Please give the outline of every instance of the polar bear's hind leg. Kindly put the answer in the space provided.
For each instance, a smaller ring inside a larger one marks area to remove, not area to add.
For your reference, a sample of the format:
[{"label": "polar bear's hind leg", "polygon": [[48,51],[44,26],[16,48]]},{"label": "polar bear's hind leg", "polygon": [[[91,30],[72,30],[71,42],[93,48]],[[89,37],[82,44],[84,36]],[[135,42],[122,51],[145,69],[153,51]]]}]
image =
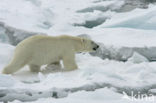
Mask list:
[{"label": "polar bear's hind leg", "polygon": [[10,64],[9,64],[3,69],[2,73],[5,74],[11,74],[17,71],[26,65],[26,62],[25,62],[21,60],[20,61],[12,60]]},{"label": "polar bear's hind leg", "polygon": [[16,72],[26,65],[29,61],[31,58],[31,56],[26,54],[24,56],[23,52],[18,51],[20,52],[15,52],[14,56],[10,63],[3,69],[2,73],[7,74],[11,74]]}]

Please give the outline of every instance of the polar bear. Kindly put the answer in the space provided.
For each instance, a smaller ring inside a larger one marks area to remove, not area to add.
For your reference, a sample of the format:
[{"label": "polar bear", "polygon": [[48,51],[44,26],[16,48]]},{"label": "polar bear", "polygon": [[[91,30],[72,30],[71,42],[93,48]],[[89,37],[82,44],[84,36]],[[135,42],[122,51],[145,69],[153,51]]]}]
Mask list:
[{"label": "polar bear", "polygon": [[42,65],[55,64],[60,65],[60,60],[64,61],[63,62],[64,68],[67,70],[73,70],[78,68],[76,63],[75,60],[75,53],[78,52],[89,52],[96,51],[99,47],[96,43],[91,40],[79,37],[69,36],[65,35],[59,36],[51,36],[41,35],[37,35],[28,38],[19,43],[16,47],[14,53],[14,55],[10,63],[3,69],[2,73],[7,74],[11,74],[17,71],[26,65],[28,65],[31,71],[34,72],[39,72]]}]

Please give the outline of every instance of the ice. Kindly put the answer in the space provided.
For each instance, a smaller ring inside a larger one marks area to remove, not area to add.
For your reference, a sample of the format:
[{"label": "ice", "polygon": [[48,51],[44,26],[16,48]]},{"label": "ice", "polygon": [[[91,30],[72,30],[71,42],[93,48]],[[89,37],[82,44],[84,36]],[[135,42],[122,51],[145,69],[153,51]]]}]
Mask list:
[{"label": "ice", "polygon": [[[10,93],[12,90],[15,91],[22,91],[20,92],[14,92],[17,96],[7,100],[12,100],[16,99],[24,101],[27,100],[35,100],[43,96],[44,97],[51,97],[48,95],[42,95],[36,96],[36,93],[40,92],[45,93],[45,94],[50,93],[55,89],[58,94],[60,90],[61,91],[60,96],[66,94],[65,97],[71,93],[75,93],[82,90],[87,91],[95,91],[101,88],[107,87],[110,88],[115,88],[111,90],[115,92],[122,93],[124,90],[129,96],[132,90],[135,94],[139,93],[142,94],[150,92],[151,88],[156,88],[155,83],[155,75],[156,71],[155,66],[155,62],[151,63],[150,62],[144,63],[145,62],[141,63],[138,64],[130,62],[126,62],[126,63],[122,62],[106,60],[103,60],[97,57],[93,57],[88,54],[78,54],[76,58],[79,68],[79,69],[74,71],[68,72],[64,72],[44,73],[44,72],[38,76],[38,74],[33,74],[33,76],[40,81],[36,83],[20,82],[25,80],[26,82],[25,78],[28,78],[29,74],[33,73],[26,74],[27,70],[24,67],[25,71],[21,71],[12,76],[19,82],[16,82],[15,81],[14,87],[8,91],[11,91],[6,93],[6,94]],[[22,95],[31,91],[32,97],[27,97],[27,96],[23,99],[17,95]],[[0,99],[0,100],[4,100],[6,98],[10,98],[11,94],[9,97],[1,98]],[[20,81],[18,80],[19,76],[20,77]],[[25,74],[22,73],[25,72]]]},{"label": "ice", "polygon": [[151,52],[156,50],[155,34],[156,32],[153,30],[141,30],[125,28],[106,28],[103,30],[102,28],[102,30],[98,28],[99,29],[95,28],[97,29],[92,30],[89,32],[87,32],[91,39],[98,43],[100,46],[100,48],[94,53],[90,53],[93,55],[101,57],[103,59],[107,59],[105,58],[112,59],[123,61],[127,61],[128,59],[128,58],[132,57],[133,53],[136,52],[142,55],[148,59],[149,61],[153,61],[156,59],[155,54],[156,56],[155,52]]},{"label": "ice", "polygon": [[[100,43],[99,42],[100,47],[96,52],[90,53],[91,55],[100,57],[100,58],[104,59],[108,59],[121,61],[125,61],[130,60],[130,58],[134,60],[134,58],[137,62],[137,60],[141,62],[142,60],[142,62],[145,61],[155,61],[156,58],[155,53],[156,52],[152,52],[150,51],[155,51],[156,49],[155,47],[116,47],[112,45],[104,45]],[[139,52],[139,55],[133,55],[136,53],[138,54]],[[142,56],[139,56],[140,55]]]},{"label": "ice", "polygon": [[[55,66],[50,66],[47,68],[42,67],[42,72],[38,73],[34,73],[30,72],[28,66],[26,66],[16,73],[12,75],[8,75],[0,74],[0,101],[13,101],[14,103],[27,102],[45,103],[50,102],[63,103],[65,102],[70,103],[74,102],[109,103],[150,103],[149,100],[136,101],[136,99],[133,100],[131,93],[134,92],[134,95],[138,96],[144,94],[151,94],[155,99],[156,79],[155,81],[156,75],[156,51],[156,23],[155,16],[156,8],[154,4],[148,6],[148,3],[143,0],[133,1],[135,0],[60,0],[16,0],[12,1],[8,0],[1,0],[0,5],[0,67],[0,71],[8,64],[11,59],[15,47],[10,45],[16,45],[24,39],[30,36],[38,34],[46,34],[52,36],[66,34],[74,36],[78,36],[91,39],[100,45],[100,48],[94,53],[80,53],[76,54],[76,61],[79,67],[77,70],[68,72],[62,72],[62,70],[56,70]],[[128,95],[130,99],[123,99],[123,92]]]},{"label": "ice", "polygon": [[[21,29],[23,29],[33,31],[40,30],[40,31],[44,30],[41,28],[43,28],[47,29],[53,25],[51,20],[53,17],[53,11],[50,9],[42,7],[43,6],[39,3],[42,1],[38,1],[34,0],[33,1],[29,0],[17,0],[13,1],[7,0],[1,0],[0,7],[0,13],[1,11],[0,17],[1,21],[5,22],[6,23],[11,26]],[[23,22],[24,21],[26,22]]]},{"label": "ice", "polygon": [[0,30],[0,35],[1,39],[0,37],[0,42],[7,43],[14,45],[16,45],[21,41],[28,37],[39,34],[41,34],[45,35],[45,33],[34,32],[22,30],[23,29],[19,29],[12,27],[11,27],[2,22],[0,22],[0,28],[1,32]]},{"label": "ice", "polygon": [[135,63],[148,62],[148,59],[136,52],[134,52],[131,58],[128,59],[128,61]]},{"label": "ice", "polygon": [[140,29],[155,30],[156,28],[156,21],[155,17],[156,19],[156,13],[155,15],[156,9],[155,9],[156,7],[153,5],[149,6],[150,9],[145,9],[147,10],[141,9],[137,9],[127,13],[120,13],[116,15],[109,20],[105,21],[107,22],[100,26],[103,27],[107,27],[114,28],[119,27],[117,28],[122,27],[131,28]]},{"label": "ice", "polygon": [[[4,44],[0,43],[0,71],[1,71],[3,67],[7,64],[7,61],[8,63],[10,59],[11,61],[11,57],[13,54],[14,47],[10,45],[6,44]],[[14,81],[16,81],[11,75],[9,76],[1,74],[0,75],[0,88],[2,89],[3,88],[12,87],[16,82]]]},{"label": "ice", "polygon": [[152,89],[148,91],[151,93],[156,94],[156,89]]},{"label": "ice", "polygon": [[13,55],[14,47],[8,44],[4,44],[0,43],[0,71],[3,66],[4,68],[4,64],[5,66],[9,61],[10,59],[11,61],[11,56]]},{"label": "ice", "polygon": [[37,91],[29,89],[4,89],[0,90],[0,101],[12,101],[16,99],[24,102],[25,101],[34,101],[38,99],[39,98],[46,98],[50,97],[57,98],[62,98],[67,96],[67,93],[63,91],[59,90],[53,90],[55,89],[51,90],[48,90],[43,92],[39,90]]},{"label": "ice", "polygon": [[11,87],[16,83],[14,79],[11,75],[9,76],[0,74],[0,79],[1,77],[0,82],[0,88],[5,87]]},{"label": "ice", "polygon": [[41,81],[45,80],[45,76],[40,72],[39,71],[38,76],[40,81]]},{"label": "ice", "polygon": [[[131,98],[125,95],[125,96],[111,91],[111,90],[107,88],[102,88],[104,89],[99,89],[93,92],[81,91],[74,93],[70,94],[67,98],[56,99],[52,98],[40,99],[34,102],[24,102],[27,103],[45,103],[49,102],[62,103],[81,103],[79,102],[86,103],[86,102],[93,103],[152,103],[154,102],[156,98],[154,97],[142,98],[139,100],[138,98],[138,100],[134,98]],[[17,101],[11,102],[14,103],[20,103],[22,102],[15,100]]]}]

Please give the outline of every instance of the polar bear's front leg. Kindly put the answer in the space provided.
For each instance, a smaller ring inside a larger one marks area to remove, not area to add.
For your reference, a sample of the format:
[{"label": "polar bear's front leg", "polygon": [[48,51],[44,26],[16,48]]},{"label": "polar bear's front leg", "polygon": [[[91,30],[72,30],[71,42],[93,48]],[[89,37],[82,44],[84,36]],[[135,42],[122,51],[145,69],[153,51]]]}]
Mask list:
[{"label": "polar bear's front leg", "polygon": [[76,63],[75,60],[75,54],[73,53],[67,53],[67,54],[63,56],[63,64],[65,69],[70,71],[71,70],[77,69],[78,68]]},{"label": "polar bear's front leg", "polygon": [[29,68],[31,72],[39,72],[40,70],[40,66],[32,64],[29,64]]}]

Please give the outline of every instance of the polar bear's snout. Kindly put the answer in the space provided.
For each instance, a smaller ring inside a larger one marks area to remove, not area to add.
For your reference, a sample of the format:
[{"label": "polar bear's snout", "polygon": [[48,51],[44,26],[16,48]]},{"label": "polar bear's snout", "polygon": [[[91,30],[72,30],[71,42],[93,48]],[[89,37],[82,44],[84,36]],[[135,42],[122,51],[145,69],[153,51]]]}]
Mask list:
[{"label": "polar bear's snout", "polygon": [[93,50],[97,50],[99,47],[99,45],[97,45],[97,46],[93,48]]},{"label": "polar bear's snout", "polygon": [[95,51],[99,48],[99,45],[92,41],[93,47],[92,49]]}]

